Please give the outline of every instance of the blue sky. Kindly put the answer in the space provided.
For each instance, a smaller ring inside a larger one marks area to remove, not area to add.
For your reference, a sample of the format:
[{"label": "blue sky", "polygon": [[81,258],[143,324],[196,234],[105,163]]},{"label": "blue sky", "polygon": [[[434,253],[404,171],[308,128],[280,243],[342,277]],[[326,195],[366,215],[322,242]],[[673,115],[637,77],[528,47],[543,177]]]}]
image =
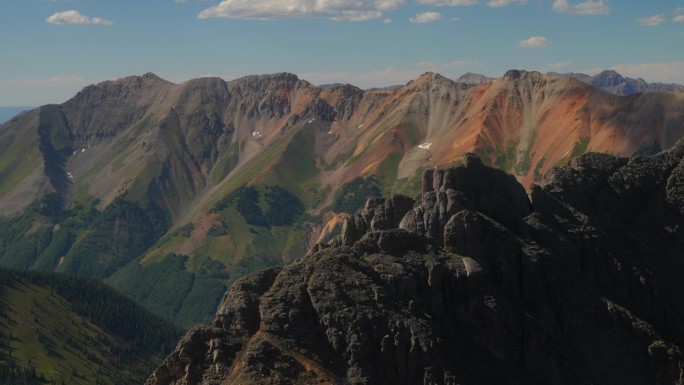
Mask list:
[{"label": "blue sky", "polygon": [[339,82],[366,87],[402,84],[427,71],[435,71],[454,79],[467,71],[498,77],[511,68],[546,71],[594,73],[612,68],[629,77],[642,77],[647,80],[684,83],[684,1],[680,0],[239,0],[203,0],[0,0],[0,106],[35,105],[64,102],[85,85],[151,71],[175,83],[202,76],[218,76],[229,80],[243,75],[290,71],[316,84]]}]

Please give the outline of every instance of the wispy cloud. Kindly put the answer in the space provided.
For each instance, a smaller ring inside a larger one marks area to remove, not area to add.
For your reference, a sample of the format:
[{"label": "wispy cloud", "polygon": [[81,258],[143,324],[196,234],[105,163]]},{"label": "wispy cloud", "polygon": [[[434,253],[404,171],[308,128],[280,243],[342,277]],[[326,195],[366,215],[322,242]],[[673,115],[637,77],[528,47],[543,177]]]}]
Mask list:
[{"label": "wispy cloud", "polygon": [[525,48],[544,48],[548,46],[548,40],[546,37],[540,36],[533,36],[529,38],[524,40],[522,40],[519,44],[519,46]]},{"label": "wispy cloud", "polygon": [[50,16],[46,19],[47,22],[59,25],[74,24],[83,24],[106,25],[111,25],[114,23],[110,20],[105,19],[98,17],[89,17],[81,14],[75,10],[67,10],[69,11],[59,12],[54,14]]},{"label": "wispy cloud", "polygon": [[383,24],[388,24],[392,23],[392,19],[387,18],[383,20]]},{"label": "wispy cloud", "polygon": [[[441,7],[444,6],[450,6],[454,7],[463,6],[471,6],[480,4],[479,0],[417,0],[416,3],[423,5],[428,5]],[[528,0],[490,0],[485,3],[486,6],[491,7],[503,7],[515,3],[526,4]]]},{"label": "wispy cloud", "polygon": [[676,15],[672,20],[673,22],[678,23],[684,23],[684,15]]},{"label": "wispy cloud", "polygon": [[441,13],[428,11],[426,12],[416,14],[416,16],[409,19],[410,23],[417,23],[421,24],[434,22],[440,20],[442,17]]},{"label": "wispy cloud", "polygon": [[589,0],[571,5],[567,0],[553,0],[552,8],[555,12],[573,15],[606,15],[610,14],[611,9],[605,1],[601,0]]},{"label": "wispy cloud", "polygon": [[487,7],[492,7],[496,8],[500,7],[504,7],[510,4],[516,3],[525,4],[527,3],[527,0],[491,0],[486,3]]},{"label": "wispy cloud", "polygon": [[330,1],[308,0],[290,0],[286,1],[272,0],[223,0],[219,4],[201,11],[198,16],[199,19],[217,18],[263,20],[305,18],[327,18],[337,21],[364,21],[382,18],[384,12],[404,7],[405,0],[342,0]]},{"label": "wispy cloud", "polygon": [[654,16],[643,18],[637,19],[638,23],[642,26],[650,27],[657,26],[664,24],[666,20],[661,16],[659,15],[654,15]]},{"label": "wispy cloud", "polygon": [[480,0],[417,0],[416,2],[421,5],[444,6],[470,6],[478,4]]},{"label": "wispy cloud", "polygon": [[649,81],[666,82],[684,82],[684,61],[674,61],[676,62],[656,63],[622,64],[617,65],[612,67],[612,69],[626,76],[636,78],[642,77]]}]

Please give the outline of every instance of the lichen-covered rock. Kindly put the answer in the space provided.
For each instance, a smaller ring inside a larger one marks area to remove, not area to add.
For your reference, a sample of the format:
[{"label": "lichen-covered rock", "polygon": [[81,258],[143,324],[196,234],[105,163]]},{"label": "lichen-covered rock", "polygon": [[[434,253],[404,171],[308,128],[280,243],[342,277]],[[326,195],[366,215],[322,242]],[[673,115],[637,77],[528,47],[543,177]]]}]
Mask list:
[{"label": "lichen-covered rock", "polygon": [[423,180],[424,197],[416,203],[407,198],[373,199],[347,222],[341,237],[288,266],[256,273],[236,282],[223,299],[213,328],[193,328],[150,378],[148,385],[193,384],[422,384],[426,385],[527,384],[684,384],[684,280],[684,212],[682,208],[683,143],[668,152],[626,160],[604,155],[588,154],[548,174],[542,185],[531,188],[531,201],[512,177],[486,167],[470,154],[464,157],[462,165],[451,169],[426,171]]},{"label": "lichen-covered rock", "polygon": [[372,197],[367,200],[365,207],[344,222],[342,232],[342,244],[346,246],[351,246],[357,241],[362,238],[365,233],[369,231],[377,231],[394,229],[398,227],[400,222],[404,216],[413,206],[415,201],[408,197],[399,195],[388,199],[376,197]]}]

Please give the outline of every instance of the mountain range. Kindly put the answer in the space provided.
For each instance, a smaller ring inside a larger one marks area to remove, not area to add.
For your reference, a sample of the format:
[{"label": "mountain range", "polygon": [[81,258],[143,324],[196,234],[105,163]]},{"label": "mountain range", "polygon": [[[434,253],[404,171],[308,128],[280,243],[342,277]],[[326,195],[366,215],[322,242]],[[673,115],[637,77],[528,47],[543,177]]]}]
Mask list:
[{"label": "mountain range", "polygon": [[563,77],[571,77],[605,90],[614,94],[626,96],[636,93],[649,92],[684,92],[684,85],[672,83],[649,83],[640,78],[636,79],[624,77],[614,70],[605,70],[594,76],[578,73],[567,73],[561,74],[552,72],[548,75]]},{"label": "mountain range", "polygon": [[218,78],[202,78],[175,85],[151,73],[90,85],[62,105],[47,105],[17,116],[0,127],[0,214],[0,266],[79,273],[98,277],[158,314],[185,326],[209,321],[227,286],[247,273],[293,261],[306,253],[310,246],[338,235],[348,214],[363,205],[368,195],[404,194],[414,198],[420,193],[423,170],[454,165],[466,151],[478,154],[483,163],[511,173],[526,188],[541,180],[544,173],[589,151],[618,155],[651,154],[671,148],[684,134],[684,94],[657,92],[618,96],[570,77],[549,76],[536,72],[510,70],[501,78],[490,81],[471,75],[470,82],[456,82],[435,73],[426,73],[406,85],[386,90],[362,90],[349,84],[319,87],[288,73],[244,77],[228,82]]}]

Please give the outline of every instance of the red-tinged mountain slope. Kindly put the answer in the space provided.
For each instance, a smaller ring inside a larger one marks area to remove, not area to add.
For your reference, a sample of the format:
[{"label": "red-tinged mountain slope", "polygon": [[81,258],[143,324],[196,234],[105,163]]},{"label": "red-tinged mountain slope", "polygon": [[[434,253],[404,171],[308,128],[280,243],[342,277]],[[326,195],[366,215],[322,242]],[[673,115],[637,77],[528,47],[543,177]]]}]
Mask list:
[{"label": "red-tinged mountain slope", "polygon": [[[352,86],[318,88],[289,74],[250,76],[229,82],[216,78],[195,79],[176,86],[151,74],[91,85],[61,106],[45,106],[6,124],[0,135],[0,143],[6,152],[25,148],[23,154],[4,156],[0,209],[6,213],[17,211],[49,189],[45,181],[50,178],[52,189],[70,191],[67,185],[83,187],[85,193],[101,199],[105,205],[126,189],[141,194],[154,178],[165,172],[183,186],[169,205],[177,218],[186,205],[225,180],[236,165],[242,169],[279,142],[293,139],[286,131],[298,131],[309,125],[317,127],[313,150],[322,181],[333,188],[360,174],[377,172],[382,162],[394,153],[398,178],[412,176],[417,169],[448,164],[465,151],[476,151],[501,168],[514,172],[526,186],[533,180],[535,170],[541,172],[588,150],[628,155],[641,148],[650,152],[668,148],[684,133],[684,94],[671,93],[634,94],[628,97],[614,96],[571,78],[559,78],[532,72],[511,70],[501,79],[475,86],[454,82],[431,72],[392,91],[364,91]],[[44,163],[64,162],[63,169],[56,167],[52,175],[40,175]],[[40,140],[48,142],[53,149],[40,148]]]},{"label": "red-tinged mountain slope", "polygon": [[[44,106],[19,116],[0,127],[0,214],[14,218],[4,221],[0,266],[68,271],[100,276],[142,303],[165,304],[158,312],[185,324],[199,313],[209,316],[213,311],[211,300],[201,311],[193,307],[198,298],[219,298],[224,285],[244,274],[266,266],[279,265],[300,257],[313,242],[330,237],[329,231],[339,231],[340,223],[324,224],[327,218],[339,218],[330,211],[353,211],[340,201],[362,201],[368,193],[401,193],[414,196],[420,191],[420,176],[425,169],[451,165],[465,152],[475,152],[488,164],[514,174],[526,189],[549,169],[591,150],[623,156],[669,149],[684,133],[684,93],[654,93],[617,96],[574,79],[549,76],[536,72],[512,70],[499,79],[474,85],[456,82],[431,72],[392,90],[362,90],[351,85],[318,87],[287,73],[244,77],[228,82],[218,78],[200,78],[176,85],[149,73],[88,86],[64,104]],[[163,285],[140,284],[164,279],[180,269],[184,275],[173,279],[188,283],[175,293]]]}]

